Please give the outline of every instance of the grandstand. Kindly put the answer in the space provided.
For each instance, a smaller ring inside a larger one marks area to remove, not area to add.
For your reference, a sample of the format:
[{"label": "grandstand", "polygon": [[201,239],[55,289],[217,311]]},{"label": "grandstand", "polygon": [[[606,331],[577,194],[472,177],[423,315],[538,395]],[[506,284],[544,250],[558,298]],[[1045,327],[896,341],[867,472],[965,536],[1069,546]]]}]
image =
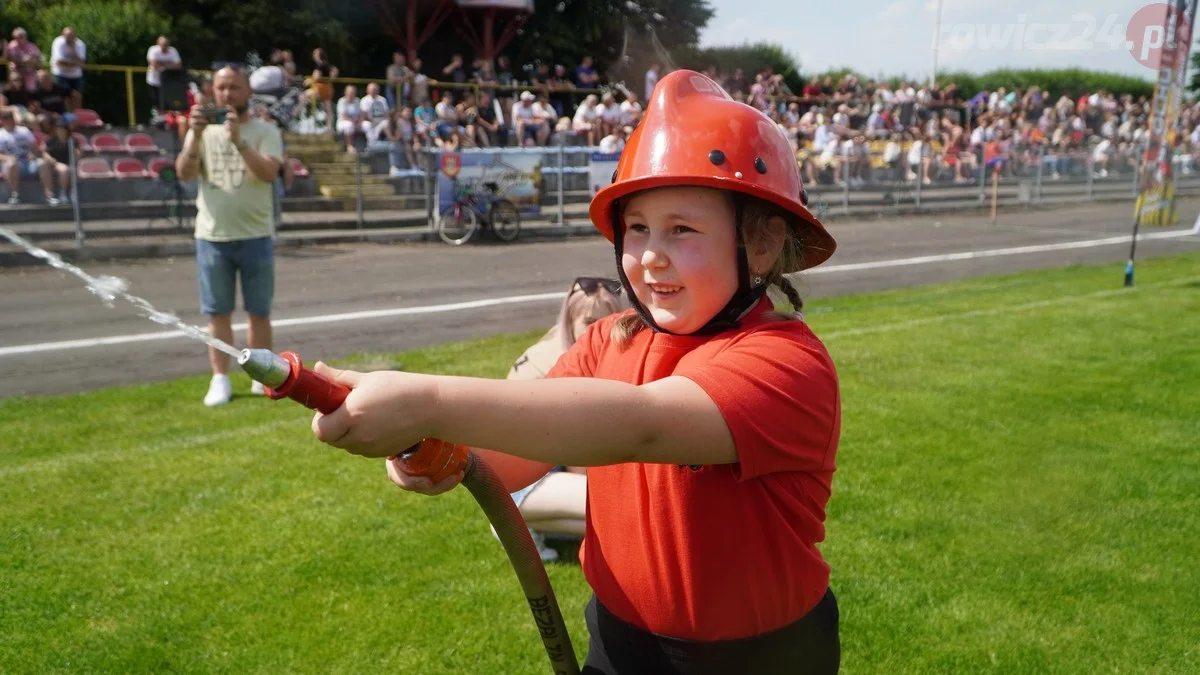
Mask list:
[{"label": "grandstand", "polygon": [[[764,110],[792,140],[798,162],[812,195],[839,194],[844,205],[861,198],[883,200],[919,188],[969,191],[985,185],[986,167],[1001,171],[1001,179],[1076,182],[1106,182],[1137,182],[1138,158],[1148,126],[1149,103],[1100,91],[1056,99],[1034,87],[1025,92],[957,92],[952,85],[942,90],[844,78],[839,82],[812,83],[797,97],[768,69],[743,80],[710,69],[708,74],[724,84],[735,98]],[[331,134],[313,101],[295,103],[304,82],[292,81],[290,94],[267,98],[270,112],[284,127],[292,181],[284,199],[283,211],[354,212],[425,208],[436,161],[413,167],[413,157],[375,134],[357,134],[353,153]],[[483,64],[464,82],[426,81],[430,101],[449,91],[459,100],[457,126],[461,134],[479,112],[463,103],[465,93],[490,92],[500,130],[491,135],[492,150],[473,149],[475,139],[452,139],[454,151],[512,151],[518,144],[513,103],[530,90],[553,122],[546,146],[522,149],[543,155],[545,201],[552,201],[561,175],[568,201],[587,200],[590,152],[598,147],[618,151],[624,143],[616,133],[588,147],[587,120],[603,125],[606,133],[639,123],[639,96],[620,85],[597,90],[610,105],[588,117],[575,114],[590,89],[560,89],[550,75],[535,75],[531,82],[498,84],[490,64]],[[78,202],[87,217],[110,218],[167,211],[175,190],[170,171],[177,142],[174,130],[161,125],[119,126],[88,108],[73,111]],[[0,209],[0,222],[71,220],[68,209],[46,206],[35,178],[21,181],[22,206]],[[415,136],[424,151],[436,153],[446,148],[454,122],[436,118],[432,107],[415,117]],[[1176,160],[1184,175],[1193,171],[1193,153],[1200,145],[1200,107],[1185,109],[1183,144]],[[183,198],[191,204],[196,186],[183,185]],[[0,204],[7,198],[8,186],[0,181]],[[416,102],[400,100],[391,114]]]}]

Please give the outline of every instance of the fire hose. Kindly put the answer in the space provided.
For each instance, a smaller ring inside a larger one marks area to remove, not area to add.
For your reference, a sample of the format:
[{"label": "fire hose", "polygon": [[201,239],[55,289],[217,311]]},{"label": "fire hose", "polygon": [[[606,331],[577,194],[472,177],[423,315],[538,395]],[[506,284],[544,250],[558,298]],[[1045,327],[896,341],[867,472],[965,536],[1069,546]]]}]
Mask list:
[{"label": "fire hose", "polygon": [[[470,492],[494,528],[520,583],[555,674],[570,675],[580,672],[564,621],[540,555],[518,508],[500,479],[486,462],[464,446],[444,442],[437,439],[426,439],[396,456],[403,470],[410,475],[427,477],[435,483],[461,471],[465,474],[462,483]],[[309,408],[328,414],[338,410],[351,390],[304,367],[300,357],[292,352],[275,353],[265,349],[245,349],[239,356],[238,365],[253,379],[263,384],[266,395],[273,400],[289,398]]]}]

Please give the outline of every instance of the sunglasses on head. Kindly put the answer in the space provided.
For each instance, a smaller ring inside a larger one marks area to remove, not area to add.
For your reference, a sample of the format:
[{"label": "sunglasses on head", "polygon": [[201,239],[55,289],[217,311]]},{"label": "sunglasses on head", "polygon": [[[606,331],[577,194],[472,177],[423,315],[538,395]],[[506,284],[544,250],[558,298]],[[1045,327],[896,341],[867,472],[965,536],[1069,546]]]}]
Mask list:
[{"label": "sunglasses on head", "polygon": [[214,73],[224,68],[229,68],[237,72],[242,72],[246,70],[245,64],[241,62],[229,61],[213,61],[211,67],[211,69]]},{"label": "sunglasses on head", "polygon": [[579,277],[574,280],[574,285],[578,286],[585,294],[591,295],[597,292],[600,287],[604,288],[610,293],[614,295],[619,295],[622,290],[621,284],[618,280],[596,277]]}]

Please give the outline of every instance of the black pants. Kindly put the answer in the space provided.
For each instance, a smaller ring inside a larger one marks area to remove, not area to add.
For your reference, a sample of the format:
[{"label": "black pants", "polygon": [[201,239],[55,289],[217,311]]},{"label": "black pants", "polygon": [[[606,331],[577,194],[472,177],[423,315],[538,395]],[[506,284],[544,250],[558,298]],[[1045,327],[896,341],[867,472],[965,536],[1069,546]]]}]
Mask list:
[{"label": "black pants", "polygon": [[593,595],[584,613],[590,635],[589,650],[582,671],[583,675],[742,675],[773,675],[786,673],[790,675],[830,675],[838,672],[840,665],[839,616],[836,598],[830,589],[814,609],[793,624],[767,634],[744,639],[713,642],[698,642],[660,636],[643,631],[612,615]]}]

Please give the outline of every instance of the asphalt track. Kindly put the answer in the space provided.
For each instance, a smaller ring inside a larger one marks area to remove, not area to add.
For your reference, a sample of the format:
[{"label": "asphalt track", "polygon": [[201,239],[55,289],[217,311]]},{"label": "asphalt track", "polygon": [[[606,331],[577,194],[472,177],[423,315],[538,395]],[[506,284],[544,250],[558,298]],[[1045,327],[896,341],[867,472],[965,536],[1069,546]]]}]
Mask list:
[{"label": "asphalt track", "polygon": [[[610,244],[599,237],[507,245],[361,244],[323,246],[282,251],[277,262],[275,350],[295,350],[308,362],[340,358],[358,352],[392,352],[497,333],[549,327],[571,279],[579,275],[613,275],[615,266]],[[1118,288],[1129,247],[1132,204],[1089,204],[1042,211],[1002,213],[996,226],[987,217],[940,214],[905,218],[835,222],[831,226],[840,248],[830,261],[798,278],[801,293],[814,308],[826,297],[1077,263],[1112,263],[1113,285]],[[125,303],[107,309],[76,277],[48,267],[0,268],[0,397],[83,392],[105,387],[207,373],[206,348],[143,318]],[[193,260],[177,258],[90,264],[83,269],[92,276],[111,275],[127,279],[130,292],[196,326],[206,325],[199,312]],[[1138,260],[1200,249],[1200,236],[1184,236],[1200,212],[1200,199],[1179,202],[1180,225],[1142,228]],[[244,313],[235,315],[235,343],[244,340]],[[205,391],[196,391],[197,407]]]}]

